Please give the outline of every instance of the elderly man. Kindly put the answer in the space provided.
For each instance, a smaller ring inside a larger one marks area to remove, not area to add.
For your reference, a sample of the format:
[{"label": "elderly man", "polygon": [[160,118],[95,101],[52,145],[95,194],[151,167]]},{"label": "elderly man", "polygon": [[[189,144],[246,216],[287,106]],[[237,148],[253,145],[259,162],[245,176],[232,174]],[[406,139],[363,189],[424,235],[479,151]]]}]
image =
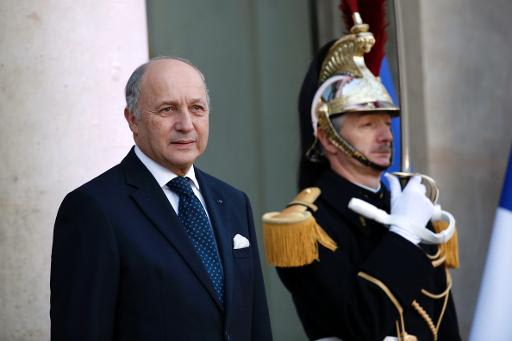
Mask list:
[{"label": "elderly man", "polygon": [[52,340],[241,340],[272,340],[250,203],[244,193],[194,167],[195,160],[206,150],[209,130],[209,99],[203,75],[196,67],[184,60],[166,57],[152,60],[136,69],[127,83],[125,116],[136,144],[121,163],[68,194],[61,205],[55,222],[51,277],[51,326]]},{"label": "elderly man", "polygon": [[[310,231],[322,235],[316,256],[300,263],[298,250],[291,254],[286,247],[272,249],[274,259],[280,278],[291,294],[306,333],[311,340],[460,340],[454,306],[450,293],[451,280],[444,264],[445,255],[438,251],[437,245],[424,245],[422,236],[429,235],[430,220],[433,215],[433,204],[425,195],[425,189],[418,176],[412,178],[402,191],[396,178],[390,175],[391,193],[381,184],[380,177],[383,171],[390,166],[392,151],[391,117],[399,113],[380,81],[368,70],[362,57],[371,47],[372,40],[367,26],[356,20],[352,33],[324,47],[312,63],[302,87],[300,105],[303,132],[309,133],[305,140],[314,142],[305,155],[300,170],[302,188],[314,186],[320,189],[321,195],[313,204],[304,200],[294,200],[291,205],[309,206],[318,225],[315,229],[307,230],[282,214],[271,232],[284,234],[286,222],[301,234],[300,238],[292,234],[289,239],[311,241],[301,232]],[[389,228],[352,211],[349,207],[351,198],[358,198],[400,218]],[[274,213],[263,216],[267,223],[272,222]],[[268,240],[282,242],[282,238],[269,237]],[[295,258],[288,263],[287,255]]]}]

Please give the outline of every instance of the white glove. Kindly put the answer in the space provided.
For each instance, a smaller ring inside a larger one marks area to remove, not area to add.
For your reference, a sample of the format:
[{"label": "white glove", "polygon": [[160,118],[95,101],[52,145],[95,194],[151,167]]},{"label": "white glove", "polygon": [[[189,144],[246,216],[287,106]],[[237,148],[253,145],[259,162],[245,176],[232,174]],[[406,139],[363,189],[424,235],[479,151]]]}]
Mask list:
[{"label": "white glove", "polygon": [[421,241],[424,234],[428,231],[426,227],[434,212],[434,205],[425,195],[426,190],[425,186],[421,184],[421,176],[413,176],[402,191],[401,187],[397,178],[389,173],[385,174],[390,186],[391,198],[391,216],[393,220],[389,230],[403,237],[416,245]]},{"label": "white glove", "polygon": [[[352,198],[349,202],[348,207],[357,213],[363,216],[388,226],[392,232],[400,235],[415,244],[420,242],[428,244],[439,244],[447,242],[454,235],[456,222],[453,216],[449,212],[442,210],[439,205],[433,206],[431,202],[425,195],[425,188],[421,183],[421,177],[416,176],[411,179],[404,190],[402,191],[398,181],[393,175],[385,174],[389,181],[391,192],[391,215],[384,211],[367,202],[357,198]],[[449,223],[448,227],[439,233],[435,233],[426,228],[426,225],[430,219],[435,220],[445,221]]]}]

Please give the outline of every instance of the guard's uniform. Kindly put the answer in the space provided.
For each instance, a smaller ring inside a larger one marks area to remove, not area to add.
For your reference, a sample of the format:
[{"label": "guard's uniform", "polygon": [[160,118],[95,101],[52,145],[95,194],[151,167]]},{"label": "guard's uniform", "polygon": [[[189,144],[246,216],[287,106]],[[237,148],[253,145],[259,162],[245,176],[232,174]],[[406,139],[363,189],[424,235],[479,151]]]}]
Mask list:
[{"label": "guard's uniform", "polygon": [[[455,309],[448,289],[450,282],[443,264],[438,264],[437,246],[417,246],[398,235],[388,231],[385,226],[362,217],[348,209],[348,202],[353,197],[359,198],[389,212],[389,193],[382,184],[380,192],[374,193],[351,183],[329,169],[318,180],[316,185],[323,192],[315,203],[319,208],[314,214],[317,222],[338,245],[338,249],[333,252],[319,245],[319,260],[301,267],[277,268],[281,280],[291,293],[297,310],[308,337],[313,340],[328,337],[338,337],[345,341],[354,340],[382,340],[387,336],[396,336],[398,331],[414,335],[419,340],[460,340]],[[403,309],[403,324],[399,311]]]}]

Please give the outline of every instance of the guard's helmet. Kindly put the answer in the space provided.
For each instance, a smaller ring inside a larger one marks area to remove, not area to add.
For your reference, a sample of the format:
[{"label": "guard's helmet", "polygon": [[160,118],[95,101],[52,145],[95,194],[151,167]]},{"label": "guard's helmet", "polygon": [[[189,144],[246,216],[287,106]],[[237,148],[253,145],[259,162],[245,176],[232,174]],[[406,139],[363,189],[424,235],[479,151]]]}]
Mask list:
[{"label": "guard's helmet", "polygon": [[354,25],[351,29],[349,34],[336,41],[330,48],[322,64],[319,77],[319,87],[316,91],[311,106],[311,120],[315,141],[307,153],[308,160],[315,162],[322,160],[322,151],[316,138],[318,127],[325,131],[329,139],[342,151],[366,165],[379,170],[385,169],[368,159],[337,132],[330,119],[348,112],[387,112],[394,117],[400,114],[399,108],[395,105],[379,78],[375,77],[367,67],[364,60],[364,54],[370,51],[375,42],[374,36],[368,30],[368,25],[363,24],[358,13],[354,13]]}]

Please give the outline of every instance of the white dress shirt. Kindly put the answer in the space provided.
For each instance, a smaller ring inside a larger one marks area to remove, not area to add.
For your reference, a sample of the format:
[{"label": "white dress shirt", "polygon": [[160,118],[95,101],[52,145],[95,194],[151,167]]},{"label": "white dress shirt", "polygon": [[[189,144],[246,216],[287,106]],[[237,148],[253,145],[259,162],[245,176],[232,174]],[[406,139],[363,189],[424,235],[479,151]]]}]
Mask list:
[{"label": "white dress shirt", "polygon": [[[135,154],[151,173],[161,187],[177,215],[178,214],[179,202],[179,196],[168,188],[167,183],[178,176],[178,175],[157,163],[146,155],[144,153],[137,145],[134,146]],[[185,175],[188,178],[192,181],[192,190],[201,203],[209,219],[210,220],[203,196],[201,194],[198,182],[195,173],[193,164]]]}]

